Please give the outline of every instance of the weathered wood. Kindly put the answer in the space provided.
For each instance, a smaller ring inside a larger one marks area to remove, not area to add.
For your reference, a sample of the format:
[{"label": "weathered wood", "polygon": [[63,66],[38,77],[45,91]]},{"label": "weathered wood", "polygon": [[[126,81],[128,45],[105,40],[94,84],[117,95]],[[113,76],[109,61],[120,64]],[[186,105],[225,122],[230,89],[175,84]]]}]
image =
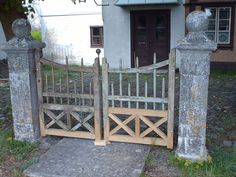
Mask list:
[{"label": "weathered wood", "polygon": [[109,107],[108,112],[112,114],[129,115],[134,115],[132,114],[137,115],[150,116],[157,117],[167,117],[167,111],[156,110],[152,110],[138,109],[121,108],[115,108]]},{"label": "weathered wood", "polygon": [[95,140],[101,140],[101,107],[101,99],[102,101],[101,94],[102,94],[101,90],[100,73],[100,67],[99,58],[96,58],[93,67],[94,65],[94,76],[93,80],[94,84],[94,115],[95,133]]},{"label": "weathered wood", "polygon": [[[67,65],[66,70],[66,82],[67,94],[69,94],[69,73],[68,66],[69,68],[68,61],[68,57],[66,57],[66,67]],[[67,100],[67,104],[70,104],[70,99],[68,96]]]},{"label": "weathered wood", "polygon": [[[46,129],[50,128],[50,127],[56,123],[56,122],[53,118],[49,123],[45,125]],[[62,112],[57,116],[56,117],[55,119],[58,121],[60,119],[65,115],[65,112],[64,111]]]},{"label": "weathered wood", "polygon": [[67,126],[70,131],[72,127],[72,118],[70,112],[70,110],[67,110],[66,112]]},{"label": "weathered wood", "polygon": [[89,112],[94,112],[94,107],[84,106],[68,105],[52,104],[48,104],[44,103],[42,106],[43,109],[56,110],[68,110],[68,109],[72,111],[76,111]]},{"label": "weathered wood", "polygon": [[39,114],[40,130],[41,136],[45,136],[46,135],[45,132],[45,123],[44,114],[42,110],[43,98],[42,91],[43,93],[43,87],[42,72],[41,67],[42,67],[38,57],[36,57],[36,69],[37,85],[38,100],[39,110]]},{"label": "weathered wood", "polygon": [[[84,72],[81,72],[81,94],[84,94]],[[83,67],[84,66],[83,59],[82,57],[81,59],[81,67]],[[85,103],[85,100],[82,98],[81,97],[82,101],[82,105],[86,104]]]},{"label": "weathered wood", "polygon": [[[165,97],[165,79],[163,76],[162,81],[162,99],[166,98]],[[165,110],[165,104],[166,103],[162,102],[162,110]]]},{"label": "weathered wood", "polygon": [[[154,103],[152,102],[159,103],[167,103],[167,98],[157,98],[157,97],[155,98],[151,97],[135,96],[124,96],[126,95],[120,96],[114,95],[110,95],[109,94],[108,99],[113,101],[116,100],[128,101],[132,101],[137,103],[138,102],[149,102]],[[137,106],[136,108],[138,109],[139,107]],[[112,107],[114,107],[113,105]]]},{"label": "weathered wood", "polygon": [[[114,98],[114,84],[115,83],[111,82],[111,94],[112,98]],[[111,99],[112,103],[112,107],[114,107],[114,100],[115,99]],[[109,95],[108,98],[109,100]]]},{"label": "weathered wood", "polygon": [[[132,115],[126,119],[121,123],[124,125],[126,125],[127,124],[135,118],[138,117],[136,115]],[[112,135],[116,133],[116,132],[122,128],[122,126],[118,124],[118,126],[117,126],[110,131],[110,135]],[[119,118],[117,117],[116,117],[117,119]]]},{"label": "weathered wood", "polygon": [[127,125],[123,124],[123,123],[118,117],[113,114],[109,113],[108,117],[110,118],[119,125],[122,129],[126,131],[130,136],[135,137],[135,134],[134,133]]},{"label": "weathered wood", "polygon": [[175,66],[176,52],[174,48],[170,53],[169,58],[169,73],[168,94],[168,115],[167,138],[168,136],[167,143],[167,148],[171,149],[173,148],[173,144],[174,124],[174,107],[175,89]]},{"label": "weathered wood", "polygon": [[[59,92],[62,93],[62,82],[60,77],[59,84]],[[60,99],[60,104],[63,104],[63,101],[61,96]]]},{"label": "weathered wood", "polygon": [[112,135],[110,136],[109,137],[109,141],[125,142],[130,143],[146,144],[153,145],[165,146],[167,145],[166,140],[164,140],[160,138],[152,138],[148,137],[140,138],[132,137],[128,135]]},{"label": "weathered wood", "polygon": [[[137,71],[136,76],[136,97],[139,98],[139,74]],[[136,105],[137,110],[139,107],[139,103],[137,100]]]},{"label": "weathered wood", "polygon": [[[158,128],[152,123],[149,119],[142,115],[139,115],[140,120],[142,120],[145,124],[149,126],[152,131],[153,131],[158,135],[165,140],[167,139],[167,136]],[[142,134],[141,135],[142,137]]]},{"label": "weathered wood", "polygon": [[[120,96],[124,95],[122,93],[123,88],[122,81],[123,80],[122,77],[122,73],[119,73],[119,84],[120,90],[119,88],[120,94]],[[120,102],[120,107],[123,107],[123,103],[121,99]],[[122,68],[122,67],[121,66],[121,68]]]},{"label": "weathered wood", "polygon": [[92,106],[93,104],[92,105],[93,100],[92,89],[92,83],[90,81],[89,86],[89,95],[90,99],[88,100],[90,100],[90,104],[88,105]]},{"label": "weathered wood", "polygon": [[84,126],[89,132],[94,133],[95,133],[95,130],[93,126],[92,126],[88,123],[86,122],[89,120],[94,117],[94,113],[90,113],[87,117],[83,118],[76,112],[70,112],[70,113],[79,123],[72,128],[72,130],[77,130],[79,127]]},{"label": "weathered wood", "polygon": [[147,109],[147,104],[146,99],[148,96],[148,84],[146,80],[145,83],[145,101],[144,99],[145,103],[145,109]]},{"label": "weathered wood", "polygon": [[56,93],[48,92],[44,92],[41,94],[45,97],[51,97],[64,98],[68,98],[72,99],[75,98],[79,99],[77,98],[90,99],[94,99],[94,96],[89,94],[85,94],[73,93]]},{"label": "weathered wood", "polygon": [[[131,85],[129,81],[128,86],[128,97],[132,96],[131,95]],[[131,108],[131,103],[132,102],[128,101],[128,108]]]},{"label": "weathered wood", "polygon": [[135,115],[135,135],[137,138],[140,137],[140,119],[138,115]]},{"label": "weathered wood", "polygon": [[[153,71],[153,97],[156,98],[156,94],[157,90],[156,83],[157,85],[156,79],[157,75],[156,77],[157,74],[157,70],[155,68]],[[153,109],[157,110],[156,109],[156,104],[154,101],[153,105]]]},{"label": "weathered wood", "polygon": [[[156,64],[141,67],[135,68],[122,69],[122,71],[122,72],[129,73],[137,73],[137,72],[141,73],[145,71],[149,71],[148,70],[152,72],[152,70],[160,68],[166,66],[168,66],[169,62],[169,60],[165,60],[159,63],[154,63]],[[114,73],[119,71],[120,72],[121,70],[119,69],[109,69],[109,70],[110,73]]]},{"label": "weathered wood", "polygon": [[[152,73],[154,69],[150,70],[146,70],[142,69],[143,70],[139,70],[136,68],[129,68],[127,69],[121,69],[123,70],[117,69],[109,69],[109,73],[113,73],[120,74],[118,73],[127,74],[133,74],[137,73],[137,71],[141,74],[147,74]],[[168,72],[168,70],[166,69],[158,69],[157,71],[156,69],[156,74],[167,74]],[[140,68],[142,68],[141,66]]]},{"label": "weathered wood", "polygon": [[62,118],[60,117],[63,117],[60,115],[64,115],[64,111],[63,114],[59,114],[59,116],[57,116],[49,110],[45,109],[42,111],[50,118],[59,126],[64,130],[68,130],[67,131],[69,130],[65,124],[61,121],[60,121],[58,117]]},{"label": "weathered wood", "polygon": [[[152,131],[153,131],[153,127],[155,127],[159,127],[159,126],[167,121],[167,117],[160,119],[159,121],[154,124],[154,126],[152,127],[150,127],[143,132],[142,133],[140,136],[140,137],[144,137],[149,133]],[[163,136],[166,137],[166,135]]]},{"label": "weathered wood", "polygon": [[[77,85],[75,81],[74,82],[74,94],[77,95]],[[75,99],[75,104],[78,105],[77,98],[73,98]],[[84,104],[83,103],[83,105],[84,105]]]},{"label": "weathered wood", "polygon": [[[52,91],[55,92],[55,81],[54,72],[54,68],[52,65],[51,70],[52,84]],[[53,97],[53,102],[56,103],[56,99],[57,98]]]},{"label": "weathered wood", "polygon": [[104,126],[103,124],[104,128],[104,140],[107,141],[108,141],[108,139],[110,128],[108,116],[108,109],[109,105],[108,98],[109,91],[108,74],[108,65],[106,59],[107,58],[103,58],[102,63],[102,79],[103,95],[103,120]]},{"label": "weathered wood", "polygon": [[[46,73],[45,78],[45,82],[46,92],[49,92],[48,81],[48,77]],[[49,103],[49,99],[47,95],[46,100],[46,102]]]},{"label": "weathered wood", "polygon": [[48,135],[60,136],[65,137],[73,137],[78,138],[91,139],[95,139],[95,135],[93,133],[81,131],[67,131],[59,129],[47,129],[46,131],[45,129],[45,134]]}]

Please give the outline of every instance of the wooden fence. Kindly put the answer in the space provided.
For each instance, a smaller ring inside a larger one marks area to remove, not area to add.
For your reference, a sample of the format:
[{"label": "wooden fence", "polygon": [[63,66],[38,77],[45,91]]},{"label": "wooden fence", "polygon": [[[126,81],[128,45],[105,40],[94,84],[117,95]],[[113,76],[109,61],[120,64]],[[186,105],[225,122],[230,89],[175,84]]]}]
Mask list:
[{"label": "wooden fence", "polygon": [[[154,64],[149,66],[127,69],[109,69],[108,64],[104,58],[102,65],[103,91],[103,110],[104,132],[104,139],[107,141],[117,141],[135,143],[161,145],[169,148],[173,148],[173,129],[174,107],[175,70],[175,52],[173,49],[169,55],[169,59],[155,64],[156,59],[154,54]],[[166,81],[166,80],[168,80],[168,85]]]},{"label": "wooden fence", "polygon": [[156,64],[156,57],[154,54],[154,64],[149,66],[126,69],[122,69],[122,65],[119,69],[109,69],[108,63],[103,59],[102,67],[100,67],[99,58],[95,58],[95,64],[91,67],[85,67],[82,59],[81,66],[74,66],[68,65],[68,58],[65,65],[60,64],[44,59],[37,60],[37,73],[41,132],[42,136],[49,135],[65,136],[83,138],[95,139],[97,145],[111,141],[117,141],[135,143],[161,145],[169,148],[173,148],[173,128],[174,106],[175,70],[175,51],[172,50],[169,59]]},{"label": "wooden fence", "polygon": [[66,65],[59,64],[45,59],[40,59],[37,62],[37,75],[38,87],[40,120],[41,136],[49,135],[66,136],[84,138],[99,140],[101,139],[101,98],[101,88],[97,85],[101,85],[100,80],[100,73],[99,69],[100,67],[99,60],[97,57],[93,66],[91,67],[85,67],[82,60],[80,66],[72,66],[68,65],[68,59],[66,59]]}]

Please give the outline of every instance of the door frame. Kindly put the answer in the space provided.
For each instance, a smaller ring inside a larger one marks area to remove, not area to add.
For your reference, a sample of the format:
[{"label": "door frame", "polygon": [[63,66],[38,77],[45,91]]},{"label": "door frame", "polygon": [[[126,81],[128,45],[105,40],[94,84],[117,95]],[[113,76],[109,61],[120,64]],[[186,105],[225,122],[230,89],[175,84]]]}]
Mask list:
[{"label": "door frame", "polygon": [[131,40],[130,38],[131,44],[131,68],[134,68],[135,66],[134,54],[133,52],[135,47],[134,34],[135,34],[134,29],[135,22],[134,18],[135,20],[135,15],[138,14],[142,14],[144,13],[149,14],[153,14],[159,12],[163,12],[167,14],[168,28],[169,26],[168,35],[168,48],[167,50],[169,54],[170,50],[170,41],[171,35],[170,37],[171,33],[171,20],[170,22],[171,14],[171,9],[158,9],[156,10],[138,10],[138,11],[136,10],[130,11],[130,28],[131,32],[130,30],[131,36],[130,34]]}]

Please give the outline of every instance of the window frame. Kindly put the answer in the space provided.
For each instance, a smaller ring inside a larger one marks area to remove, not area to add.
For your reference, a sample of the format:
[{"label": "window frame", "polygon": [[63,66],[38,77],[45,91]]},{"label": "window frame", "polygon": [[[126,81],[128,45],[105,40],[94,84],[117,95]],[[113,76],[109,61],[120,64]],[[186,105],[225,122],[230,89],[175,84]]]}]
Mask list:
[{"label": "window frame", "polygon": [[[233,49],[234,37],[234,24],[235,10],[235,6],[231,4],[226,4],[226,3],[224,4],[203,4],[202,6],[203,10],[209,8],[218,8],[216,9],[223,8],[231,8],[231,12],[230,17],[231,17],[230,22],[230,30],[229,28],[230,32],[230,36],[229,43],[227,44],[217,43],[218,45],[218,49],[231,49],[231,50]],[[217,23],[219,23],[218,21],[217,19]]]},{"label": "window frame", "polygon": [[[232,7],[228,7],[228,6],[226,7],[205,7],[208,9],[215,9],[216,16],[215,19],[215,30],[208,30],[205,32],[210,32],[215,33],[214,36],[215,39],[214,40],[218,45],[219,46],[227,46],[231,44],[232,34],[231,36],[232,30]],[[228,20],[229,22],[229,29],[227,30],[221,30],[219,29],[220,25],[220,10],[222,9],[229,9],[229,18],[227,19],[222,19],[224,20]],[[219,37],[221,32],[225,32],[229,33],[229,40],[228,38],[227,42],[221,42],[219,41]]]},{"label": "window frame", "polygon": [[[93,48],[103,48],[104,44],[103,26],[90,26],[90,47]],[[101,43],[102,44],[95,44],[93,41],[94,37],[98,37],[100,39]],[[95,28],[99,28],[99,32],[100,34],[96,36],[93,35],[93,29]]]}]

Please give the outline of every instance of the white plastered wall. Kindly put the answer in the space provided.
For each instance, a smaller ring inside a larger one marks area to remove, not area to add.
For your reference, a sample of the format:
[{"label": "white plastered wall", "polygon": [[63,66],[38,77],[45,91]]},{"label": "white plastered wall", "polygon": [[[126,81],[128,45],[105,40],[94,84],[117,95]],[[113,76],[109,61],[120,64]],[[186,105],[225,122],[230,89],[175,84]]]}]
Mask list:
[{"label": "white plastered wall", "polygon": [[[72,57],[69,57],[69,63],[79,63],[82,57],[84,60],[84,64],[89,65],[93,64],[95,57],[97,57],[96,48],[91,48],[90,37],[90,26],[103,26],[101,7],[96,5],[93,1],[88,1],[85,3],[80,3],[74,4],[68,0],[46,0],[42,1],[39,1],[39,5],[38,10],[40,18],[42,33],[43,42],[44,41],[48,47],[48,51],[52,50],[53,47],[58,49],[56,50],[61,50],[62,55],[72,55]],[[102,50],[101,56],[103,56],[103,48]],[[61,61],[62,63],[65,61]]]}]

